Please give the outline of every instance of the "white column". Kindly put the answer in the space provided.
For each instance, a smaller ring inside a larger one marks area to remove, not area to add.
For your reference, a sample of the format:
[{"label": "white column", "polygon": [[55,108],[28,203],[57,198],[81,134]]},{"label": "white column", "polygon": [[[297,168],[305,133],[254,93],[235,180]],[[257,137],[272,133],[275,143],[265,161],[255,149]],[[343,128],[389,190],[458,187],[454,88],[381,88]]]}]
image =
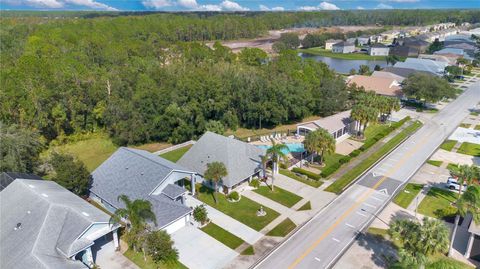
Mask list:
[{"label": "white column", "polygon": [[115,251],[119,251],[120,249],[118,235],[118,229],[114,230],[116,231],[112,231],[113,238],[114,248],[115,246]]},{"label": "white column", "polygon": [[93,256],[92,254],[91,247],[90,247],[86,249],[86,254],[85,252],[87,263],[88,266],[91,267],[94,265]]},{"label": "white column", "polygon": [[191,174],[191,191],[192,195],[195,195],[195,175],[193,174]]},{"label": "white column", "polygon": [[473,244],[475,235],[472,233],[470,233],[470,235],[467,246],[467,249],[465,253],[464,257],[468,259],[470,257],[471,251]]}]

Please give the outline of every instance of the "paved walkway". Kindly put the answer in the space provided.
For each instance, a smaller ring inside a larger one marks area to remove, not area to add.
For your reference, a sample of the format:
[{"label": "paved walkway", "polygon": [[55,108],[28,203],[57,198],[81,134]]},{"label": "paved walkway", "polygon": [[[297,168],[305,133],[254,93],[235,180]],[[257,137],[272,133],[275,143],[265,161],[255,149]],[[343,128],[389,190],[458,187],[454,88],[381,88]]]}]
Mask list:
[{"label": "paved walkway", "polygon": [[263,233],[258,232],[251,228],[227,215],[216,209],[202,202],[191,196],[187,196],[186,205],[190,207],[195,207],[199,205],[204,204],[207,210],[210,220],[224,229],[244,240],[246,243],[253,244],[261,238],[263,237]]},{"label": "paved walkway", "polygon": [[445,162],[457,164],[465,164],[469,165],[473,164],[480,165],[480,157],[477,157],[463,154],[454,152],[450,152],[442,149],[438,149],[432,156],[431,159],[434,160],[439,160]]},{"label": "paved walkway", "polygon": [[141,269],[126,257],[122,254],[128,249],[127,243],[120,241],[121,247],[121,251],[115,251],[113,240],[109,235],[108,241],[102,242],[97,242],[94,246],[96,254],[96,263],[100,268],[119,269]]}]

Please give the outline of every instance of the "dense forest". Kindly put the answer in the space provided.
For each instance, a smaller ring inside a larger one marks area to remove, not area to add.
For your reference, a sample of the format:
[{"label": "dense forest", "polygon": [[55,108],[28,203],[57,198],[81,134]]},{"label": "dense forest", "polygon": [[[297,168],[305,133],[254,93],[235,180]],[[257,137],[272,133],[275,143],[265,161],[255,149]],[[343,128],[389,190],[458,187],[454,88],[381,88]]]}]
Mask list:
[{"label": "dense forest", "polygon": [[299,120],[312,114],[327,115],[348,107],[351,92],[340,77],[322,63],[301,60],[294,51],[285,51],[273,59],[268,59],[265,53],[256,49],[247,49],[237,56],[217,42],[212,49],[200,42],[208,40],[223,40],[258,37],[268,30],[300,26],[365,25],[377,22],[387,25],[415,25],[449,21],[460,22],[480,22],[480,10],[461,11],[394,10],[390,11],[357,11],[270,13],[255,12],[223,14],[215,13],[151,14],[143,15],[124,13],[53,12],[39,13],[35,16],[27,12],[3,12],[0,21],[1,79],[0,102],[0,121],[7,125],[17,124],[23,127],[37,130],[48,140],[75,133],[106,130],[119,145],[161,140],[176,143],[198,136],[210,127],[235,129],[240,126],[256,128]]}]

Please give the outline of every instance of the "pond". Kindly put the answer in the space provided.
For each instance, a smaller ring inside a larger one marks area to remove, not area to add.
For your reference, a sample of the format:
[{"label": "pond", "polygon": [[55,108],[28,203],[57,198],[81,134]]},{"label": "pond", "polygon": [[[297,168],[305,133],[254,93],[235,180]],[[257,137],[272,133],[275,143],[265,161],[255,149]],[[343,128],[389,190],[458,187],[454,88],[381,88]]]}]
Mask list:
[{"label": "pond", "polygon": [[350,60],[340,59],[323,56],[316,55],[305,53],[298,54],[304,59],[312,59],[326,63],[329,67],[340,73],[348,74],[352,68],[358,71],[360,65],[368,65],[373,72],[375,65],[382,66],[382,68],[387,66],[386,61],[380,60]]}]

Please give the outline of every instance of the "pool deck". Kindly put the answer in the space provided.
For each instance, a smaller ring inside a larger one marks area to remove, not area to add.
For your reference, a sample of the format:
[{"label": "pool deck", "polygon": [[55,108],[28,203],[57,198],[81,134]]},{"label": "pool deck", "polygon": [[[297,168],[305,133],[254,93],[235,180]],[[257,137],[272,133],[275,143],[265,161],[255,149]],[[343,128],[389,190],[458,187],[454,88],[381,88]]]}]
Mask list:
[{"label": "pool deck", "polygon": [[[304,139],[303,135],[297,138],[293,136],[289,136],[281,139],[275,139],[273,140],[277,143],[294,144],[299,143],[303,143]],[[272,144],[270,140],[267,142],[263,142],[259,140],[255,141],[250,142],[250,144],[254,145],[258,145],[271,146]]]}]

